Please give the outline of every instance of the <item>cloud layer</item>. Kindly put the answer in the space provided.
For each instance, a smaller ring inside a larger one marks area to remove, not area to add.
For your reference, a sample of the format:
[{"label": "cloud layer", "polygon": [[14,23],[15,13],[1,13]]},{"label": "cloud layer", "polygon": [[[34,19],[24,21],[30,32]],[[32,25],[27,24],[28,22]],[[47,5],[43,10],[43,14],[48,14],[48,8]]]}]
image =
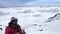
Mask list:
[{"label": "cloud layer", "polygon": [[60,0],[0,0],[0,7],[3,7],[14,6],[26,5],[36,5],[47,4],[60,4]]},{"label": "cloud layer", "polygon": [[46,4],[60,4],[60,0],[37,0],[33,1],[25,4],[30,5],[40,5],[43,4],[41,5]]}]

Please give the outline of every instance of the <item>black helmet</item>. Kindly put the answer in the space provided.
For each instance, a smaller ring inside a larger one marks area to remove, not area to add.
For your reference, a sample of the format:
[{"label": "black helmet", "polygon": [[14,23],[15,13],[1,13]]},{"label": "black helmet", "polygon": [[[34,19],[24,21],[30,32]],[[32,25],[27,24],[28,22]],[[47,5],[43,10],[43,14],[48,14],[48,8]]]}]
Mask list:
[{"label": "black helmet", "polygon": [[11,17],[11,22],[18,22],[18,19],[14,17]]}]

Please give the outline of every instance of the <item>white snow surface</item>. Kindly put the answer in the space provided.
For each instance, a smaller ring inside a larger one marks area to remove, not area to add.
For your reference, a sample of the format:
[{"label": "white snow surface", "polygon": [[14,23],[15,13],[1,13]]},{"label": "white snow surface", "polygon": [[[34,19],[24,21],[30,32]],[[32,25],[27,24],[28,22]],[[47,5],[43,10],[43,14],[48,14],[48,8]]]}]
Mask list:
[{"label": "white snow surface", "polygon": [[[60,19],[57,20],[55,19],[55,20],[53,20],[51,22],[46,22],[48,20],[48,18],[53,17],[56,13],[60,13],[60,7],[15,7],[15,8],[0,8],[0,12],[2,12],[2,14],[0,14],[0,25],[2,25],[2,26],[0,26],[0,28],[3,28],[3,30],[2,31],[0,30],[0,34],[5,34],[5,28],[6,28],[6,26],[8,25],[9,22],[10,22],[10,19],[11,17],[15,17],[18,18],[18,24],[21,25],[22,29],[24,29],[26,33],[26,34],[60,34]],[[56,17],[59,18],[59,17]],[[57,10],[56,9],[57,9]],[[51,10],[52,10],[52,11]],[[55,10],[56,10],[56,11]],[[55,12],[54,11],[55,11]]]}]

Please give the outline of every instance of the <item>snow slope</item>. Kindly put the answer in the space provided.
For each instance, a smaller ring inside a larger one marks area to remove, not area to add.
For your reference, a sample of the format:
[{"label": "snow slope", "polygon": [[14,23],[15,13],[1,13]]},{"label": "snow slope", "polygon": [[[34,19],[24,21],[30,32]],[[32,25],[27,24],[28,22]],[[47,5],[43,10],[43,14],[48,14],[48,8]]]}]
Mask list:
[{"label": "snow slope", "polygon": [[[4,34],[5,31],[5,28],[8,25],[8,22],[9,22],[11,17],[14,16],[14,17],[17,17],[19,21],[18,21],[18,24],[20,24],[24,30],[25,28],[26,34],[60,34],[60,27],[59,26],[60,26],[60,23],[59,22],[60,22],[59,16],[57,16],[54,18],[51,19],[51,17],[52,17],[58,13],[60,13],[60,8],[59,7],[43,7],[41,8],[41,7],[15,7],[15,8],[0,8],[0,25],[2,25],[2,26],[0,26],[1,27],[4,29],[2,31],[0,30],[0,32],[1,34]],[[56,19],[57,17],[58,19]],[[49,20],[51,20],[50,22]],[[48,22],[49,21],[49,22]]]}]

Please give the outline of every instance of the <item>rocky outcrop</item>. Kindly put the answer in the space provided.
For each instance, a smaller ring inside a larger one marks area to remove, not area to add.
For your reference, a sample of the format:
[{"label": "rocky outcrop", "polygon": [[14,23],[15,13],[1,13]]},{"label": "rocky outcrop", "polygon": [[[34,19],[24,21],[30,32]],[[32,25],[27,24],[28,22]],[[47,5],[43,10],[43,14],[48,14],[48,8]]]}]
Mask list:
[{"label": "rocky outcrop", "polygon": [[53,17],[48,18],[47,22],[50,22],[54,20],[60,20],[60,13],[55,14]]}]

